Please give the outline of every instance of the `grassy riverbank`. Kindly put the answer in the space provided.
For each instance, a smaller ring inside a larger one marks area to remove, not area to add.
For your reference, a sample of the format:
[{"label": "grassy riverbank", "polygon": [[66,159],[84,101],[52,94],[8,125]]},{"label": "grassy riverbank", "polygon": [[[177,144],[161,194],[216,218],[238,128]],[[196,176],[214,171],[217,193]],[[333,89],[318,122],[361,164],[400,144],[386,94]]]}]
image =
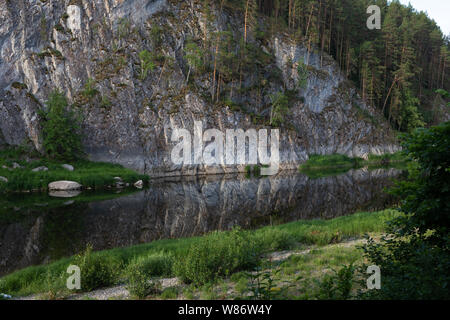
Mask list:
[{"label": "grassy riverbank", "polygon": [[375,155],[369,155],[367,160],[360,158],[352,158],[342,154],[322,155],[310,155],[308,160],[306,162],[299,166],[299,170],[303,173],[313,178],[317,178],[326,176],[342,174],[351,169],[357,169],[366,166],[370,169],[389,166],[392,167],[404,168],[408,160],[401,152],[398,152],[393,154]]},{"label": "grassy riverbank", "polygon": [[[120,177],[124,183],[132,184],[139,180],[143,180],[144,184],[148,182],[148,176],[139,174],[132,170],[124,168],[121,165],[83,160],[67,163],[74,167],[74,171],[69,171],[61,166],[67,162],[61,162],[48,159],[40,159],[38,154],[32,154],[21,148],[12,148],[0,151],[0,176],[6,178],[7,182],[0,180],[0,193],[5,192],[15,192],[46,191],[50,182],[62,180],[74,181],[80,183],[84,188],[103,189],[115,183],[114,177]],[[47,171],[41,171],[33,172],[33,168],[46,167]]]},{"label": "grassy riverbank", "polygon": [[[90,291],[96,288],[112,286],[118,283],[126,283],[134,295],[144,297],[158,292],[156,281],[149,289],[147,279],[162,277],[177,277],[186,284],[182,288],[202,288],[206,286],[212,287],[228,279],[239,277],[234,274],[255,270],[265,264],[263,257],[270,253],[282,250],[302,250],[313,247],[319,250],[323,246],[361,237],[367,233],[382,233],[385,229],[385,221],[398,214],[391,209],[379,212],[356,214],[331,220],[300,221],[277,226],[266,227],[252,231],[235,230],[230,232],[216,232],[200,237],[162,240],[127,248],[121,248],[91,253],[88,249],[83,255],[63,259],[46,265],[34,266],[15,272],[0,279],[0,292],[20,296],[39,293],[52,293],[52,295],[66,295],[70,293],[65,289],[66,269],[71,264],[81,265],[83,291]],[[347,261],[344,254],[338,261],[351,263],[353,258]],[[351,251],[349,257],[362,256]],[[334,254],[327,251],[327,255]]]}]

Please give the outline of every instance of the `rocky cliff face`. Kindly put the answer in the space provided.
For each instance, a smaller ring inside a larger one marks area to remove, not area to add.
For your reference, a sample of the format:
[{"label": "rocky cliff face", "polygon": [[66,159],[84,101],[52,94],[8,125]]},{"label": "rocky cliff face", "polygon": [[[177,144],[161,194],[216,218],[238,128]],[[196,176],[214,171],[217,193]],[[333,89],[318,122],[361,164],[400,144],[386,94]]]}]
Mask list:
[{"label": "rocky cliff face", "polygon": [[[203,129],[214,128],[224,131],[229,128],[267,128],[267,119],[270,115],[271,94],[288,90],[294,98],[289,101],[289,115],[280,129],[280,146],[281,168],[294,168],[312,153],[328,154],[341,153],[351,156],[367,157],[370,153],[379,154],[398,150],[393,134],[383,118],[361,100],[355,89],[345,78],[332,58],[316,51],[309,54],[303,45],[292,41],[288,36],[274,32],[264,38],[249,34],[249,41],[255,54],[239,79],[228,81],[223,77],[218,81],[222,95],[217,99],[212,97],[211,89],[216,86],[211,68],[196,72],[188,67],[184,50],[187,39],[194,39],[208,55],[214,56],[214,35],[217,31],[230,33],[232,39],[242,39],[243,18],[228,7],[221,11],[213,7],[208,18],[197,1],[141,0],[64,0],[26,0],[10,1],[0,1],[0,145],[32,144],[37,149],[41,149],[40,120],[37,111],[44,106],[49,93],[56,88],[65,92],[73,107],[83,114],[84,145],[91,159],[118,163],[152,175],[170,175],[232,172],[244,168],[220,166],[206,167],[202,165],[183,167],[175,166],[170,158],[172,130],[176,127],[193,131],[194,121],[203,121]],[[145,78],[141,77],[142,66],[139,53],[146,49],[154,55],[153,68]],[[306,88],[298,89],[297,65],[302,61],[306,62],[309,74]],[[93,79],[91,84],[92,94],[88,96],[85,91],[88,79]],[[188,74],[192,80],[186,85]]]}]

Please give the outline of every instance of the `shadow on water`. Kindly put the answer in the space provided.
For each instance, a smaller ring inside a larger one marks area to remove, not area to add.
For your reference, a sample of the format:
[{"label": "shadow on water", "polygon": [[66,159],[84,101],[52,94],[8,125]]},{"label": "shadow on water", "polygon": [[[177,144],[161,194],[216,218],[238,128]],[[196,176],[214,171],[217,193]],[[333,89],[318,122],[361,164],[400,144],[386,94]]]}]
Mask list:
[{"label": "shadow on water", "polygon": [[343,174],[326,177],[311,177],[294,171],[282,172],[278,176],[248,179],[241,175],[171,178],[153,180],[149,188],[138,192],[124,191],[120,194],[85,192],[73,199],[53,198],[46,195],[26,195],[2,197],[0,201],[0,276],[31,265],[41,264],[77,253],[90,243],[95,250],[129,246],[164,238],[174,238],[200,235],[213,230],[227,230],[238,225],[247,229],[299,220],[320,218],[327,219],[362,211],[380,210],[392,206],[395,200],[383,190],[390,186],[393,178],[400,178],[402,170],[392,168],[371,170],[363,169],[351,170]]}]

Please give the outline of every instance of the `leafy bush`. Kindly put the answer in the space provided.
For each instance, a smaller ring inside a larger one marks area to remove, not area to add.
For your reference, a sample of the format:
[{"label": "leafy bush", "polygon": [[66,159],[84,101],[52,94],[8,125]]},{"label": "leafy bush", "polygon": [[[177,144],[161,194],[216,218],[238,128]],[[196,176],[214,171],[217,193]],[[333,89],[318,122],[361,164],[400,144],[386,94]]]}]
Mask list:
[{"label": "leafy bush", "polygon": [[259,246],[262,250],[266,251],[285,250],[290,249],[294,245],[295,241],[294,237],[287,232],[283,230],[268,229],[266,232],[255,235],[255,241]]},{"label": "leafy bush", "polygon": [[303,61],[299,61],[297,68],[298,76],[298,83],[297,85],[299,89],[305,89],[307,86],[307,82],[309,74],[307,67]]},{"label": "leafy bush", "polygon": [[83,154],[81,141],[79,120],[75,115],[73,111],[69,109],[66,97],[60,92],[57,90],[52,92],[47,103],[47,109],[40,112],[42,119],[43,147],[46,155],[51,158],[59,160],[69,160],[78,159]]},{"label": "leafy bush", "polygon": [[161,253],[152,254],[147,256],[143,256],[138,258],[133,261],[133,264],[139,265],[142,272],[149,276],[172,276],[172,267],[174,262],[174,258],[171,253],[159,252]]},{"label": "leafy bush", "polygon": [[169,287],[171,288],[166,288],[162,293],[160,297],[162,299],[168,299],[172,300],[177,298],[178,294],[178,289],[174,287]]},{"label": "leafy bush", "polygon": [[153,56],[149,51],[145,50],[144,50],[139,53],[139,55],[141,66],[141,71],[140,78],[141,80],[145,80],[147,76],[149,71],[153,71],[155,67],[155,65],[153,61],[154,57]]},{"label": "leafy bush", "polygon": [[398,182],[392,192],[403,199],[400,209],[404,214],[392,220],[388,227],[388,235],[377,243],[372,240],[363,248],[370,264],[375,264],[380,267],[382,274],[381,290],[373,290],[363,293],[363,297],[387,299],[450,299],[450,293],[448,289],[450,282],[450,257],[448,228],[449,224],[450,198],[450,121],[437,126],[427,129],[418,129],[409,135],[404,135],[402,144],[404,153],[416,161],[410,167],[408,180]]},{"label": "leafy bush", "polygon": [[214,232],[189,248],[188,253],[175,262],[174,267],[175,274],[181,278],[184,282],[199,285],[214,281],[221,276],[226,276],[234,272],[256,266],[259,260],[259,251],[246,232],[236,229],[230,232],[224,233]]},{"label": "leafy bush", "polygon": [[195,71],[203,67],[203,53],[201,49],[196,43],[191,40],[186,43],[186,45],[184,51],[186,60],[189,67],[188,76],[187,74],[186,83],[190,82],[189,81],[189,77],[193,69]]},{"label": "leafy bush", "polygon": [[326,274],[319,282],[319,288],[317,298],[321,299],[332,300],[348,300],[351,296],[351,291],[353,287],[354,281],[354,277],[356,269],[351,263],[350,265],[344,266],[337,271],[333,269],[333,274]]},{"label": "leafy bush", "polygon": [[96,255],[92,253],[92,246],[88,245],[85,251],[75,257],[74,264],[80,268],[81,276],[81,291],[91,291],[95,289],[112,285],[117,281],[120,267],[120,263],[112,257]]},{"label": "leafy bush", "polygon": [[152,294],[156,294],[160,292],[160,283],[157,281],[151,280],[148,273],[147,267],[141,259],[137,261],[133,261],[128,265],[127,270],[127,288],[132,296],[136,296],[137,298],[142,299]]},{"label": "leafy bush", "polygon": [[288,96],[281,92],[278,92],[270,97],[272,102],[271,121],[271,125],[276,127],[280,126],[284,122],[289,110],[289,105],[288,107],[289,101]]}]

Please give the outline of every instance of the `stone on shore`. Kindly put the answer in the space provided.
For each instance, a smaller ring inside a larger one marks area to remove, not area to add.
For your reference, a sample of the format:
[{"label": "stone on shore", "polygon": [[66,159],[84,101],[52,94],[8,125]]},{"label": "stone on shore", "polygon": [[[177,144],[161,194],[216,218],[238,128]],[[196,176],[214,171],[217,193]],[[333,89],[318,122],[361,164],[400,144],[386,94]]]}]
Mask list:
[{"label": "stone on shore", "polygon": [[13,169],[21,169],[24,167],[19,164],[15,162],[13,162],[12,166],[13,164]]},{"label": "stone on shore", "polygon": [[72,181],[55,181],[57,182],[53,182],[48,185],[48,189],[51,191],[61,191],[76,190],[80,190],[82,187],[82,185],[76,182]]},{"label": "stone on shore", "polygon": [[0,176],[0,182],[3,182],[8,183],[8,179],[6,177]]},{"label": "stone on shore", "polygon": [[144,181],[140,180],[135,183],[134,184],[135,187],[139,189],[142,189],[143,187],[143,182]]},{"label": "stone on shore", "polygon": [[70,171],[74,171],[74,167],[71,165],[67,164],[63,164],[62,167],[67,170]]},{"label": "stone on shore", "polygon": [[35,172],[48,171],[48,168],[44,166],[40,166],[42,167],[39,167],[32,169],[32,172]]}]

